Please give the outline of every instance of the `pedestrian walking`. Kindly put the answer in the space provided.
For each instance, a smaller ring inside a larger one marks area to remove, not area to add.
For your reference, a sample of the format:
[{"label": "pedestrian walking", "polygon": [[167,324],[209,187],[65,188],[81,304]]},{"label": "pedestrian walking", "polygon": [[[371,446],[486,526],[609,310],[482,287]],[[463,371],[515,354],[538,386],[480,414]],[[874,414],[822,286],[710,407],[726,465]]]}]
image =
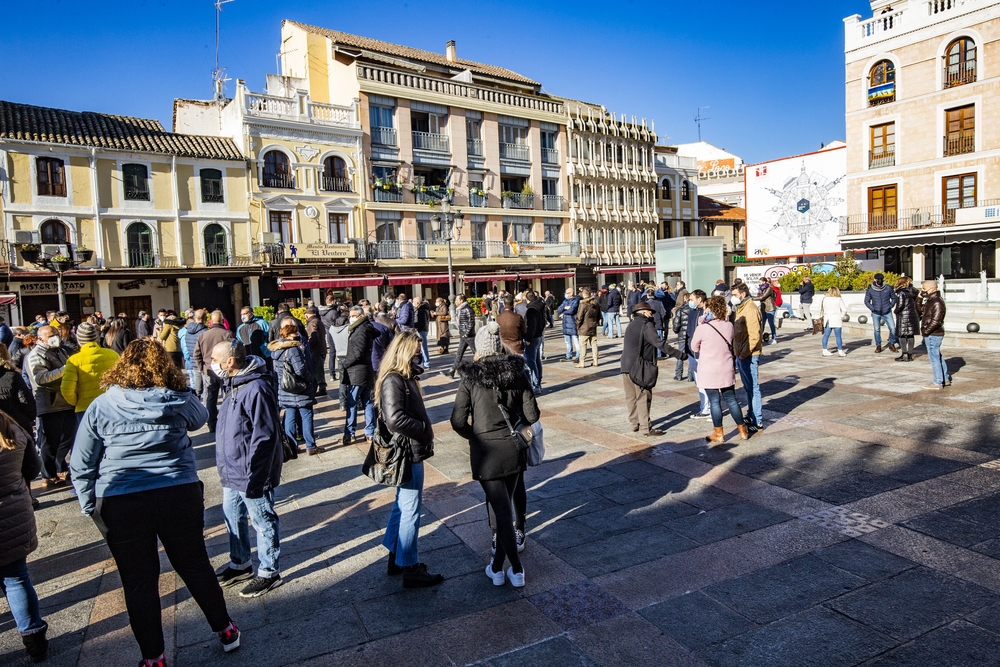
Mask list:
[{"label": "pedestrian walking", "polygon": [[80,351],[68,358],[61,381],[60,388],[63,397],[68,404],[75,407],[77,422],[82,421],[83,415],[91,403],[104,392],[102,380],[104,373],[112,368],[120,357],[117,352],[100,346],[97,341],[99,334],[97,328],[88,323],[82,323],[77,329],[78,340],[81,344]]},{"label": "pedestrian walking", "polygon": [[69,474],[67,458],[71,451],[77,430],[77,423],[74,407],[67,402],[61,392],[61,382],[70,353],[62,343],[61,338],[52,326],[43,326],[38,329],[38,344],[32,349],[25,362],[29,382],[35,399],[38,418],[37,440],[42,463],[43,484],[47,487],[58,486],[66,482]]},{"label": "pedestrian walking", "polygon": [[240,632],[228,613],[224,597],[209,560],[204,539],[204,496],[192,443],[188,433],[201,427],[207,420],[207,410],[188,389],[187,376],[177,367],[160,344],[148,337],[132,342],[112,368],[102,377],[106,392],[95,399],[84,416],[71,460],[73,481],[83,513],[92,517],[107,543],[120,575],[131,628],[144,659],[139,666],[165,667],[159,584],[158,539],[170,562],[218,636],[226,653],[240,647]]},{"label": "pedestrian walking", "polygon": [[770,329],[770,340],[768,344],[776,344],[776,332],[775,315],[777,307],[776,302],[776,294],[769,280],[765,277],[761,277],[758,287],[758,295],[755,300],[761,303],[760,309],[763,315],[763,321]]},{"label": "pedestrian walking", "polygon": [[212,365],[212,352],[217,345],[222,342],[231,342],[234,338],[232,332],[225,327],[223,323],[224,318],[222,312],[217,310],[211,313],[211,325],[207,330],[200,333],[197,337],[194,353],[194,360],[203,377],[204,401],[208,414],[207,425],[210,432],[215,433],[218,416],[218,405],[221,388],[222,378],[217,375]]},{"label": "pedestrian walking", "polygon": [[592,357],[592,366],[596,368],[599,364],[597,330],[605,318],[590,289],[583,288],[576,318],[576,326],[580,342],[580,348],[577,366],[583,368],[586,364],[587,351],[591,349]]},{"label": "pedestrian walking", "polygon": [[426,368],[430,368],[430,359],[428,341],[429,329],[431,318],[431,312],[429,304],[419,296],[414,296],[412,303],[414,308],[415,320],[415,328],[421,339],[421,357],[422,365]]},{"label": "pedestrian walking", "polygon": [[435,309],[433,313],[433,317],[436,323],[437,333],[437,351],[439,355],[447,354],[450,346],[450,324],[451,318],[448,303],[445,299],[438,297],[435,302]]},{"label": "pedestrian walking", "polygon": [[752,434],[764,431],[763,419],[762,396],[759,383],[759,367],[763,344],[763,319],[759,308],[749,292],[749,287],[744,283],[732,285],[730,304],[734,312],[734,333],[733,344],[747,405],[747,413],[744,420],[747,426],[748,432]]},{"label": "pedestrian walking", "polygon": [[[523,359],[503,352],[498,325],[489,323],[476,334],[476,352],[473,362],[463,364],[459,370],[462,380],[456,395],[450,422],[456,434],[469,441],[471,474],[481,483],[490,512],[490,526],[493,533],[493,556],[485,572],[495,586],[502,586],[507,580],[515,587],[524,587],[525,575],[519,554],[524,548],[524,532],[526,512],[526,494],[523,477],[526,466],[526,453],[516,447],[507,423],[535,424],[541,417],[531,385],[530,377]],[[505,561],[511,566],[504,571]]]},{"label": "pedestrian walking", "polygon": [[475,330],[475,316],[464,295],[458,294],[455,299],[455,317],[457,321],[458,337],[458,348],[452,368],[441,373],[448,377],[454,379],[456,370],[462,360],[467,349],[471,348],[475,352],[474,342]]},{"label": "pedestrian walking", "polygon": [[[321,453],[325,450],[316,444],[314,433],[314,406],[316,402],[315,394],[317,387],[314,372],[314,361],[309,347],[302,342],[297,326],[286,322],[282,328],[279,339],[268,344],[274,366],[274,370],[278,377],[278,407],[285,410],[283,424],[285,434],[294,441],[296,437],[296,422],[301,423],[301,432],[306,445],[306,454],[313,455]],[[291,373],[292,378],[285,378],[286,373]]]},{"label": "pedestrian walking", "polygon": [[712,434],[705,438],[710,443],[725,443],[725,435],[722,418],[722,400],[726,402],[731,416],[735,422],[741,439],[746,440],[749,436],[735,392],[735,357],[733,343],[735,330],[733,324],[727,320],[727,304],[722,296],[713,296],[706,301],[702,325],[696,329],[691,342],[691,351],[698,354],[698,388],[706,392],[709,399],[712,421],[714,429]]},{"label": "pedestrian walking", "polygon": [[[48,626],[41,616],[38,598],[30,576],[26,557],[37,549],[38,542],[29,481],[38,475],[41,465],[29,430],[23,428],[5,412],[0,412],[0,588],[6,599],[28,657],[34,662],[41,662],[47,657],[48,643],[46,635]],[[5,375],[16,375],[8,369]]]},{"label": "pedestrian walking", "polygon": [[828,345],[831,331],[834,331],[839,357],[845,357],[846,353],[843,348],[842,335],[843,318],[847,311],[846,305],[841,297],[839,288],[834,286],[828,290],[821,305],[820,315],[824,323],[824,331],[822,339],[823,356],[833,356],[832,352],[828,350]]},{"label": "pedestrian walking", "polygon": [[892,312],[896,304],[896,293],[893,288],[885,284],[883,273],[875,273],[873,282],[866,290],[864,302],[866,307],[871,311],[874,333],[875,353],[882,353],[882,344],[881,327],[884,322],[889,333],[888,349],[893,352],[897,352],[897,334]]},{"label": "pedestrian walking", "polygon": [[810,276],[804,276],[802,281],[797,290],[799,295],[801,319],[807,322],[808,326],[806,330],[812,330],[812,321],[811,306],[813,302],[815,292],[815,288],[811,280]]},{"label": "pedestrian walking", "polygon": [[893,310],[896,319],[897,331],[897,337],[900,349],[900,355],[894,361],[913,361],[914,338],[920,332],[920,317],[916,308],[916,301],[919,293],[912,285],[912,279],[904,276],[899,278],[895,289],[896,295],[896,303]]},{"label": "pedestrian walking", "polygon": [[411,473],[410,479],[396,488],[396,494],[382,544],[389,550],[388,569],[389,576],[403,575],[403,588],[421,588],[440,584],[445,578],[440,574],[432,574],[419,558],[418,543],[424,474],[424,461],[434,455],[434,438],[433,427],[423,401],[419,378],[424,369],[421,356],[422,339],[418,331],[410,330],[396,335],[385,352],[375,384],[376,406],[380,419],[398,447],[405,448]]},{"label": "pedestrian walking", "polygon": [[[677,309],[684,308],[689,310],[686,331],[681,332],[685,337],[686,345],[684,349],[688,353],[689,375],[689,381],[695,382],[697,386],[699,355],[690,351],[690,343],[697,329],[702,322],[702,317],[705,313],[704,307],[708,297],[703,290],[694,290],[688,294],[688,300],[686,305],[679,305]],[[708,393],[698,386],[699,402],[699,410],[688,417],[696,420],[701,418],[706,419],[711,417]]]},{"label": "pedestrian walking", "polygon": [[567,288],[564,294],[564,299],[556,309],[561,321],[561,326],[566,349],[564,359],[566,361],[578,361],[580,354],[580,341],[576,319],[580,303],[580,299],[574,295],[572,289]]},{"label": "pedestrian walking", "polygon": [[363,410],[366,422],[365,433],[369,439],[374,432],[375,422],[372,390],[375,379],[373,361],[373,347],[379,332],[360,306],[353,306],[350,311],[348,330],[347,352],[343,364],[343,375],[340,391],[345,393],[346,419],[343,440],[343,445],[350,445],[355,441],[358,415],[359,410]]},{"label": "pedestrian walking", "polygon": [[500,336],[507,353],[524,357],[524,342],[527,330],[527,325],[524,317],[516,312],[514,303],[515,299],[513,294],[506,294],[503,301],[504,309],[497,318],[497,322],[500,328]]},{"label": "pedestrian walking", "polygon": [[[274,385],[262,358],[250,355],[238,340],[218,342],[211,354],[213,371],[221,378],[225,394],[218,416],[218,435],[216,439],[216,464],[223,490],[222,507],[230,542],[230,564],[216,574],[218,582],[225,588],[247,580],[239,594],[242,598],[258,597],[281,585],[279,565],[280,548],[279,519],[274,506],[274,492],[280,482],[283,454]],[[254,578],[248,520],[255,530],[259,567]]]},{"label": "pedestrian walking", "polygon": [[922,285],[922,290],[918,297],[917,307],[921,317],[920,329],[928,355],[933,374],[933,384],[924,387],[924,389],[938,390],[945,386],[951,386],[952,378],[948,373],[947,364],[941,352],[942,341],[945,334],[944,323],[946,315],[946,306],[940,294],[936,280],[925,280]]},{"label": "pedestrian walking", "polygon": [[634,307],[634,313],[641,315],[632,320],[626,328],[621,357],[621,369],[630,426],[633,432],[643,431],[644,435],[652,437],[662,436],[664,432],[653,428],[650,419],[650,410],[655,379],[650,386],[640,386],[630,377],[638,359],[655,368],[657,349],[670,357],[686,359],[687,355],[672,347],[668,341],[660,339],[655,330],[652,319],[654,309],[646,302],[641,302]]}]

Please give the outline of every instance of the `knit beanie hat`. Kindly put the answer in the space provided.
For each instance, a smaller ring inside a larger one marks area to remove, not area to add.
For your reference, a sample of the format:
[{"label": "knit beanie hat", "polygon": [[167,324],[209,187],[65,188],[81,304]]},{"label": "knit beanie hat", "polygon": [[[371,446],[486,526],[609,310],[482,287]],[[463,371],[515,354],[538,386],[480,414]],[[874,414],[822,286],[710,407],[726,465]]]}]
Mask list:
[{"label": "knit beanie hat", "polygon": [[503,350],[500,335],[500,326],[495,322],[489,321],[476,333],[475,340],[475,349],[477,357],[482,357],[501,354]]},{"label": "knit beanie hat", "polygon": [[76,333],[77,341],[81,344],[92,342],[96,342],[98,339],[99,333],[95,326],[87,322],[84,322],[77,326]]}]

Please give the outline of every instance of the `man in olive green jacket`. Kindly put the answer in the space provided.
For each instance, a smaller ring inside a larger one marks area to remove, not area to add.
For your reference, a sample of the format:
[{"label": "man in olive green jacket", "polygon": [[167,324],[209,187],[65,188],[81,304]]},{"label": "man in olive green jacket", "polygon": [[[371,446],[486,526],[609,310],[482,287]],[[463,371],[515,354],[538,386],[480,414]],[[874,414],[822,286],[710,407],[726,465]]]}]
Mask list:
[{"label": "man in olive green jacket", "polygon": [[733,286],[731,303],[735,307],[734,318],[735,327],[733,345],[737,365],[746,394],[747,412],[745,422],[750,433],[763,432],[762,401],[758,378],[758,370],[762,346],[763,320],[760,310],[749,294],[748,287],[744,284]]}]

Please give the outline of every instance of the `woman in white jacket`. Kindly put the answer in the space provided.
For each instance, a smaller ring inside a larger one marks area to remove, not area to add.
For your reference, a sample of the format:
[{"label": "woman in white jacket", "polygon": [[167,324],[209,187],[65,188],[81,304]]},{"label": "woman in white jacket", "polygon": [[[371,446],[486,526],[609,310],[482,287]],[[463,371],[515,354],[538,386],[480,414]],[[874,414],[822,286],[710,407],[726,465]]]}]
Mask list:
[{"label": "woman in white jacket", "polygon": [[823,299],[820,316],[824,322],[824,332],[822,340],[823,356],[833,356],[832,352],[827,349],[831,331],[831,329],[835,334],[839,357],[845,357],[846,353],[843,348],[842,331],[843,318],[847,311],[846,305],[840,295],[840,290],[836,287],[831,287]]}]

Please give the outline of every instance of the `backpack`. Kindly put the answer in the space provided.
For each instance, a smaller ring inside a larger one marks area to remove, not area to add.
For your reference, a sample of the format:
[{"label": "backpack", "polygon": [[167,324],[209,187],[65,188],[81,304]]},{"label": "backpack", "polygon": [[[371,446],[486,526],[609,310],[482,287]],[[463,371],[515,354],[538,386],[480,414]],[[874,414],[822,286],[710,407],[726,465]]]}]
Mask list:
[{"label": "backpack", "polygon": [[775,303],[776,307],[782,307],[783,303],[782,295],[780,289],[771,287],[775,294]]}]

